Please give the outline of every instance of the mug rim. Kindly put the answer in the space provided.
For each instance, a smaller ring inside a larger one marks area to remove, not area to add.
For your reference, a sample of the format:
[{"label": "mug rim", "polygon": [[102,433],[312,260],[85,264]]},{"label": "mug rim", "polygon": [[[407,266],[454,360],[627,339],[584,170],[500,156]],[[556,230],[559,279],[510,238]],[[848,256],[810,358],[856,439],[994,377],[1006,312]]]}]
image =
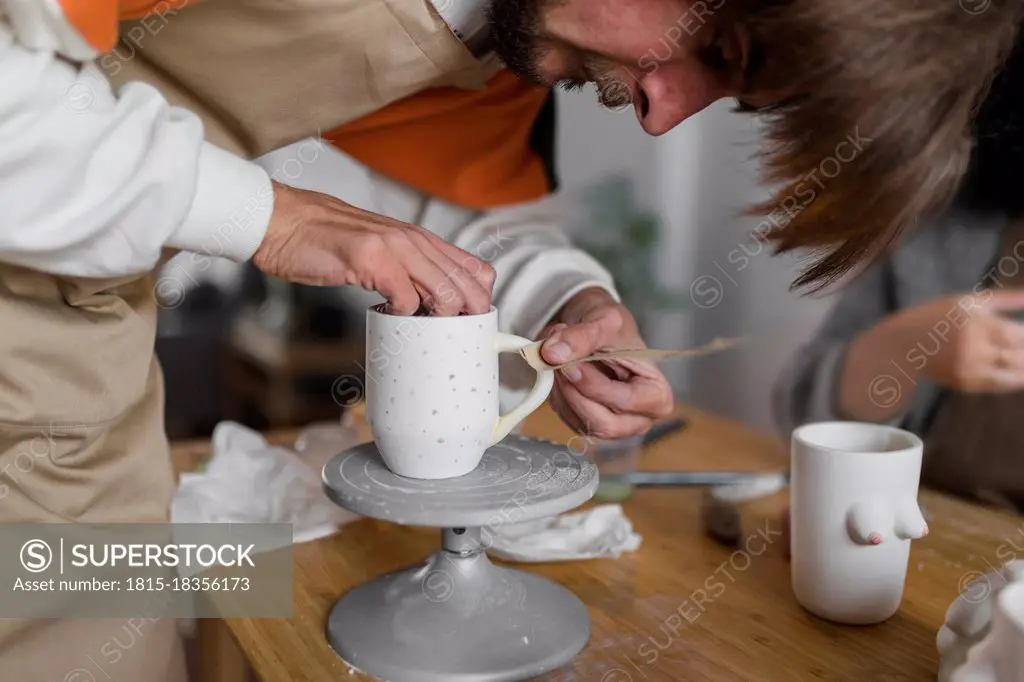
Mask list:
[{"label": "mug rim", "polygon": [[[803,424],[792,431],[791,438],[793,442],[827,455],[842,455],[854,457],[861,456],[865,457],[888,456],[907,454],[914,454],[923,450],[923,442],[921,438],[908,430],[887,424],[882,424],[860,421],[829,420]],[[897,435],[904,439],[906,443],[903,447],[887,450],[848,450],[812,441],[807,438],[806,433],[814,429],[840,426],[845,427],[853,426],[872,429],[890,435]]]},{"label": "mug rim", "polygon": [[463,319],[477,319],[497,314],[497,307],[492,304],[487,312],[483,313],[469,314],[463,314],[452,316],[430,316],[398,315],[384,312],[383,307],[387,304],[383,302],[371,305],[367,309],[367,314],[392,319],[429,319],[433,321],[449,320],[453,321]]}]

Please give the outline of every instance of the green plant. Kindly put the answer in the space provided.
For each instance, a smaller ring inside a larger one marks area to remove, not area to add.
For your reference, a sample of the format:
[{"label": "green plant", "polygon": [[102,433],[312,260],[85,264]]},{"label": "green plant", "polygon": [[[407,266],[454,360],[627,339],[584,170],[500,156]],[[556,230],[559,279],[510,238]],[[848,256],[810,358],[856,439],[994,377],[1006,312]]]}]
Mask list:
[{"label": "green plant", "polygon": [[685,293],[667,289],[657,277],[656,256],[662,240],[662,225],[656,214],[640,206],[636,200],[633,183],[629,178],[617,175],[609,177],[582,190],[579,196],[582,222],[575,231],[574,242],[606,267],[614,277],[624,305],[629,308],[642,324],[644,316],[655,311],[683,307],[689,299]]}]

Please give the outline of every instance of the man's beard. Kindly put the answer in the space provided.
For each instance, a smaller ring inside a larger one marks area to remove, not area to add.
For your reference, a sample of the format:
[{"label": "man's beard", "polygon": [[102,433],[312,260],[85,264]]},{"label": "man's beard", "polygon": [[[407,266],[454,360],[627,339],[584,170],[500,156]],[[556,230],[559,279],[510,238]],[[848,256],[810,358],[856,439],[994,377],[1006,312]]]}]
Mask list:
[{"label": "man's beard", "polygon": [[535,69],[540,54],[536,39],[541,23],[541,10],[548,0],[491,0],[487,13],[493,48],[506,67],[522,79],[535,83],[542,84],[543,80]]},{"label": "man's beard", "polygon": [[[550,85],[536,69],[542,55],[536,39],[540,31],[542,11],[551,3],[559,0],[492,0],[487,12],[493,49],[506,66],[519,77],[535,84]],[[632,93],[628,85],[615,75],[615,66],[595,59],[587,59],[587,68],[594,78],[599,103],[606,108],[616,110],[629,106],[632,102]],[[583,81],[566,79],[558,82],[565,90],[580,90],[587,84]]]}]

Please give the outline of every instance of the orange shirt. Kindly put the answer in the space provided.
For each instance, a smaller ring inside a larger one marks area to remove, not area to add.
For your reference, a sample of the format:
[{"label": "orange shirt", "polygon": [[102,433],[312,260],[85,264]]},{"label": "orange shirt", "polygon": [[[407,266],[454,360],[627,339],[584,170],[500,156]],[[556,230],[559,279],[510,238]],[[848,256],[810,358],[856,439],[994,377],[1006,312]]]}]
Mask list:
[{"label": "orange shirt", "polygon": [[428,194],[464,206],[483,208],[540,198],[552,190],[540,155],[529,143],[539,112],[551,93],[548,89],[529,86],[521,82],[509,71],[503,70],[490,79],[485,90],[479,92],[447,88],[427,90],[324,134],[324,138],[368,167]]},{"label": "orange shirt", "polygon": [[[538,199],[554,190],[543,159],[531,143],[534,125],[551,91],[523,83],[506,70],[492,77],[483,91],[442,88],[427,90],[397,102],[323,135],[326,140],[372,169],[431,196],[473,208],[486,208]],[[59,0],[67,18],[98,51],[107,52],[115,47],[119,21],[142,18],[149,13],[176,11],[196,0]]]}]

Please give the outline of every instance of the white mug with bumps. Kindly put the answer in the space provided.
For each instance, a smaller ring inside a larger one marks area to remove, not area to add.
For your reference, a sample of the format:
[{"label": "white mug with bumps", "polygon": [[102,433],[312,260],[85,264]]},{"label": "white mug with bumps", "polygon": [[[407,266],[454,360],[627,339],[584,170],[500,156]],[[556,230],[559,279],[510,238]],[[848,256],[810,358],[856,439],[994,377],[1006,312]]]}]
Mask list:
[{"label": "white mug with bumps", "polygon": [[846,624],[868,624],[882,622],[896,613],[901,602],[908,564],[911,541],[928,535],[928,528],[917,503],[923,448],[920,438],[906,431],[886,425],[854,422],[825,422],[805,425],[794,430],[791,440],[791,486],[790,527],[792,587],[799,603],[809,611],[825,619]]}]

